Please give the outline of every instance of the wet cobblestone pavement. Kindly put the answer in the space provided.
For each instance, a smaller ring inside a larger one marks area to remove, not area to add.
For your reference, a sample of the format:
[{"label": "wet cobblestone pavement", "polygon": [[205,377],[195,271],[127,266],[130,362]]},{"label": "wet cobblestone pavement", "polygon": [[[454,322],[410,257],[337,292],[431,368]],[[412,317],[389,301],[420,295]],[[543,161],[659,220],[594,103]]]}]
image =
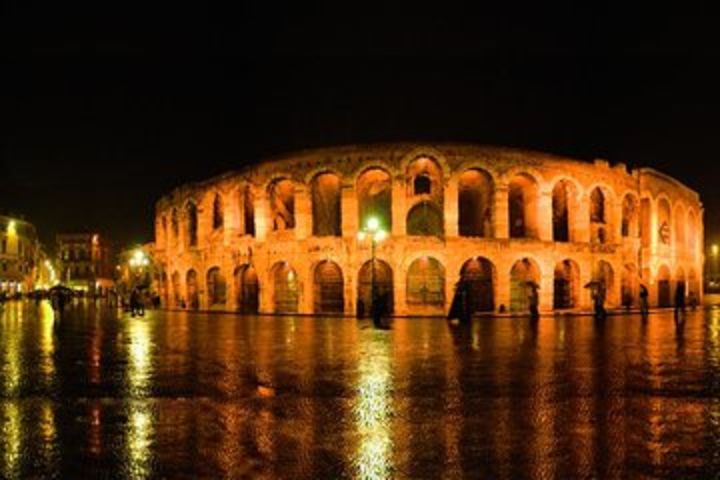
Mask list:
[{"label": "wet cobblestone pavement", "polygon": [[5,478],[415,478],[709,478],[720,472],[720,310],[689,313],[684,328],[676,329],[670,313],[652,314],[646,325],[636,316],[615,316],[600,324],[588,317],[542,318],[535,327],[526,319],[477,319],[470,329],[451,329],[439,319],[396,319],[391,331],[379,331],[353,319],[290,317],[277,318],[150,311],[143,319],[82,303],[72,306],[65,321],[55,329],[49,304],[8,303],[0,307],[0,477]]}]

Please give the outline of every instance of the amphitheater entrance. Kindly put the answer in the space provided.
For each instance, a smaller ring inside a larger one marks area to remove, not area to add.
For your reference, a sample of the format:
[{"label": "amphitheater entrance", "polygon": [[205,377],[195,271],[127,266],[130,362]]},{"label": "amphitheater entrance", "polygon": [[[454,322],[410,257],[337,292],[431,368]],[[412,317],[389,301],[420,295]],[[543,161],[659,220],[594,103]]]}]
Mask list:
[{"label": "amphitheater entrance", "polygon": [[461,281],[468,286],[469,293],[467,301],[469,309],[472,313],[487,312],[491,312],[495,310],[494,297],[494,279],[495,273],[493,264],[487,259],[483,257],[477,257],[467,260],[463,265],[460,273]]},{"label": "amphitheater entrance", "polygon": [[299,290],[296,272],[287,262],[279,262],[273,269],[273,281],[274,291],[273,300],[275,313],[297,313],[299,301]]},{"label": "amphitheater entrance", "polygon": [[335,262],[325,260],[319,263],[315,269],[314,276],[314,313],[344,313],[344,284],[342,270]]},{"label": "amphitheater entrance", "polygon": [[538,267],[529,258],[525,258],[516,262],[511,269],[510,282],[510,312],[529,312],[529,289],[531,283],[539,284],[540,274]]},{"label": "amphitheater entrance", "polygon": [[554,271],[553,296],[553,308],[558,309],[569,309],[577,307],[577,302],[579,287],[579,269],[576,263],[569,259],[565,259],[557,264]]},{"label": "amphitheater entrance", "polygon": [[407,272],[406,295],[406,301],[409,307],[417,311],[417,313],[444,312],[445,300],[445,270],[442,264],[434,258],[425,256],[415,260],[410,265]]},{"label": "amphitheater entrance", "polygon": [[226,283],[225,278],[218,267],[214,267],[209,270],[207,276],[208,304],[210,308],[220,308],[225,306],[226,302]]},{"label": "amphitheater entrance", "polygon": [[599,260],[596,265],[592,277],[593,281],[600,283],[603,285],[605,293],[606,304],[612,306],[618,305],[615,290],[615,278],[612,266],[607,261]]},{"label": "amphitheater entrance", "polygon": [[258,313],[259,307],[259,286],[258,277],[254,267],[250,265],[244,265],[236,269],[234,273],[235,285],[235,297],[237,310],[242,313],[249,314],[254,314]]},{"label": "amphitheater entrance", "polygon": [[638,279],[639,277],[636,266],[633,264],[627,264],[624,268],[621,283],[621,301],[623,306],[629,308],[635,303],[635,299],[639,297],[639,283]]},{"label": "amphitheater entrance", "polygon": [[664,265],[659,268],[657,276],[657,283],[658,305],[660,307],[668,307],[672,306],[671,299],[671,295],[670,272],[667,266]]},{"label": "amphitheater entrance", "polygon": [[192,269],[187,272],[186,279],[187,303],[187,307],[192,310],[199,310],[199,297],[197,281],[197,274],[195,270]]},{"label": "amphitheater entrance", "polygon": [[357,313],[359,317],[369,316],[372,310],[372,280],[374,274],[376,293],[376,298],[383,307],[383,314],[392,314],[394,310],[394,300],[393,273],[391,267],[383,261],[376,258],[374,268],[372,260],[366,262],[361,268],[358,277],[358,288]]}]

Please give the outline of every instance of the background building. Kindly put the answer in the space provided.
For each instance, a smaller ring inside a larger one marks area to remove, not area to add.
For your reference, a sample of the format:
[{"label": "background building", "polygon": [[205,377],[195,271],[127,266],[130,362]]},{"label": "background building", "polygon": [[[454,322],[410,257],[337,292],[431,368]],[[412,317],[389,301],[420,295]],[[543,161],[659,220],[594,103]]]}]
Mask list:
[{"label": "background building", "polygon": [[[321,149],[290,154],[202,182],[182,186],[161,199],[156,206],[156,260],[160,265],[162,292],[168,304],[193,308],[284,313],[352,313],[368,307],[376,294],[386,300],[388,310],[398,314],[441,314],[447,311],[457,280],[469,282],[475,312],[527,311],[527,283],[539,285],[541,310],[590,309],[591,295],[585,285],[594,280],[606,285],[608,306],[637,305],[640,283],[647,285],[652,306],[671,306],[674,289],[681,283],[700,301],[703,266],[703,209],[698,194],[671,177],[650,168],[632,169],[602,160],[588,162],[542,153],[464,144],[382,144]],[[372,218],[384,235],[375,245],[363,234]]]},{"label": "background building", "polygon": [[114,273],[115,265],[113,261],[111,246],[107,240],[98,233],[66,233],[56,235],[59,273],[61,282],[71,288],[99,294],[103,294],[114,285]]},{"label": "background building", "polygon": [[35,283],[38,273],[38,265],[41,258],[41,250],[36,229],[32,224],[18,217],[0,215],[0,292],[7,294],[21,293],[32,291],[35,287]]},{"label": "background building", "polygon": [[118,256],[116,287],[119,293],[126,296],[134,287],[139,287],[151,293],[159,286],[159,278],[156,279],[157,272],[154,260],[154,243],[148,243],[130,248],[124,249]]}]

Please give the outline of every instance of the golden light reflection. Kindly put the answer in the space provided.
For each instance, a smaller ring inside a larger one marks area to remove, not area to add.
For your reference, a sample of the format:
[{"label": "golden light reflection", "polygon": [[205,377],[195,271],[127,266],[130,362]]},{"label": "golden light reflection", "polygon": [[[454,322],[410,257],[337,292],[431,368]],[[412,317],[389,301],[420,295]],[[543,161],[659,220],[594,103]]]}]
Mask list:
[{"label": "golden light reflection", "polygon": [[6,325],[4,338],[0,342],[0,364],[2,369],[3,389],[5,397],[14,397],[18,392],[20,386],[21,374],[21,340],[22,326],[14,321],[12,325]]},{"label": "golden light reflection", "polygon": [[[142,400],[134,400],[129,407],[126,444],[127,450],[128,462],[133,478],[149,477],[151,473],[151,444],[155,428],[153,416],[148,403]],[[152,364],[151,349],[150,326],[144,318],[130,322],[128,333],[129,337],[128,350],[128,388],[133,397],[144,397],[149,393],[150,371]]]},{"label": "golden light reflection", "polygon": [[365,479],[377,479],[390,478],[393,474],[392,452],[393,448],[393,443],[391,435],[392,407],[390,358],[387,351],[390,347],[386,339],[374,337],[368,344],[369,349],[360,361],[360,375],[358,381],[358,395],[355,410],[356,423],[360,438],[356,460],[360,478]]},{"label": "golden light reflection", "polygon": [[2,472],[2,478],[19,478],[22,437],[21,424],[22,420],[20,410],[16,402],[12,401],[7,401],[2,406],[2,424],[1,426],[2,438],[0,438],[2,465],[0,472]]},{"label": "golden light reflection", "polygon": [[54,318],[54,312],[49,301],[44,301],[40,303],[39,312],[39,342],[41,357],[40,366],[40,371],[46,383],[51,383],[55,372],[55,365],[53,359],[53,355],[55,351]]},{"label": "golden light reflection", "polygon": [[55,417],[55,413],[52,404],[48,402],[44,402],[41,407],[40,414],[40,421],[39,430],[42,441],[42,455],[47,465],[51,464],[55,459],[57,452],[56,447],[57,435]]},{"label": "golden light reflection", "polygon": [[129,367],[128,372],[129,388],[132,394],[136,396],[143,396],[147,393],[149,382],[149,370],[151,366],[151,355],[150,328],[148,323],[142,319],[131,323],[129,327],[129,342],[128,347]]},{"label": "golden light reflection", "polygon": [[135,402],[130,408],[127,431],[128,435],[127,441],[129,466],[133,478],[147,478],[151,476],[151,443],[154,432],[154,424],[152,413],[145,402]]}]

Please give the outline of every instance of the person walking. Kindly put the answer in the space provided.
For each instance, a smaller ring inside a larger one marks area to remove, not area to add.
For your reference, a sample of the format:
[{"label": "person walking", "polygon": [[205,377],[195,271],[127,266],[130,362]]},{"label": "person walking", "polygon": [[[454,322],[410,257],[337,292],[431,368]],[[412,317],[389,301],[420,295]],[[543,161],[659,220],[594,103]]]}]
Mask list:
[{"label": "person walking", "polygon": [[682,320],[684,320],[685,308],[685,286],[684,282],[678,282],[675,292],[675,303],[674,314],[675,322],[678,323]]},{"label": "person walking", "polygon": [[598,282],[595,286],[592,291],[592,296],[594,308],[594,315],[595,319],[599,320],[603,320],[607,317],[607,313],[604,306],[606,294],[605,285],[603,282]]},{"label": "person walking", "polygon": [[534,282],[528,282],[528,304],[530,316],[531,320],[535,321],[539,319],[539,285]]},{"label": "person walking", "polygon": [[640,302],[640,311],[643,322],[647,320],[649,312],[648,303],[649,292],[646,286],[640,283],[640,290],[639,294]]}]

